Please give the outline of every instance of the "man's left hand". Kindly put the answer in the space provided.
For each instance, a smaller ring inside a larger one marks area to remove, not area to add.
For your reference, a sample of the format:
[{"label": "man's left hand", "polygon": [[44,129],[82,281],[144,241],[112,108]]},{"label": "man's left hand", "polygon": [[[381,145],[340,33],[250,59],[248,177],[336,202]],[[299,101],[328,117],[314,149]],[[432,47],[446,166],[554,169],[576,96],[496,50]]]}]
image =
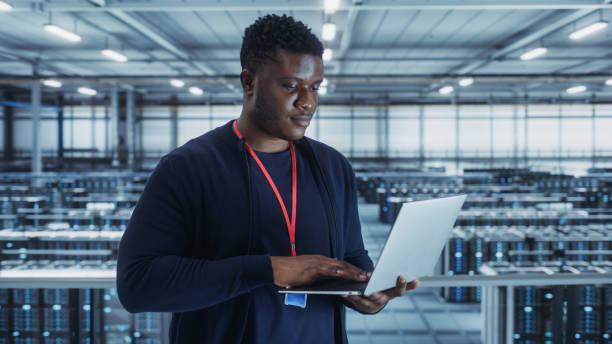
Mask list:
[{"label": "man's left hand", "polygon": [[[386,290],[374,293],[368,296],[363,295],[343,295],[341,296],[352,303],[356,309],[362,312],[372,314],[377,312],[384,308],[389,301],[394,298],[399,296],[403,296],[406,290],[412,290],[417,288],[420,284],[419,280],[414,280],[408,283],[402,275],[397,278],[396,286]],[[368,277],[372,274],[368,273]]]}]

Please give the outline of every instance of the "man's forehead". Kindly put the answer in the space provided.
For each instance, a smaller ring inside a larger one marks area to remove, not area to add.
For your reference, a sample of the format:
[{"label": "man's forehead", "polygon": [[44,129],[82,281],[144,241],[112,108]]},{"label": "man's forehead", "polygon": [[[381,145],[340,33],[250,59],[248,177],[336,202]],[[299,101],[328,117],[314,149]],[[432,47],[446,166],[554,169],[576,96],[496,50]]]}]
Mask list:
[{"label": "man's forehead", "polygon": [[268,69],[268,71],[274,74],[275,77],[301,79],[303,80],[322,75],[323,69],[321,58],[313,55],[301,53],[290,52],[279,48],[274,58],[267,61],[264,65],[264,69]]}]

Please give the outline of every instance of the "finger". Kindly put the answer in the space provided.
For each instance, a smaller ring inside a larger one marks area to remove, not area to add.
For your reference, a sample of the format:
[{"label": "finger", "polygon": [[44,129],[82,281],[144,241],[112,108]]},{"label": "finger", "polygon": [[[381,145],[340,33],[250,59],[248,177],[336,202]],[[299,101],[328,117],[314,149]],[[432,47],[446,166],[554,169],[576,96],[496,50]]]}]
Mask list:
[{"label": "finger", "polygon": [[420,281],[418,280],[414,280],[410,282],[409,282],[406,287],[406,290],[412,290],[418,288],[420,285]]},{"label": "finger", "polygon": [[344,273],[343,269],[340,265],[328,264],[319,264],[316,270],[319,276],[327,276],[342,277]]},{"label": "finger", "polygon": [[349,279],[353,279],[357,281],[363,281],[367,280],[367,272],[347,262],[342,261],[338,261],[342,266],[343,270],[346,271],[346,274]]},{"label": "finger", "polygon": [[320,268],[320,272],[322,275],[339,277],[360,282],[367,281],[367,277],[366,272],[348,263],[335,259],[324,257],[319,263]]},{"label": "finger", "polygon": [[358,308],[364,310],[362,309],[372,310],[376,309],[379,307],[377,303],[375,303],[364,296],[349,295],[347,298],[350,301]]},{"label": "finger", "polygon": [[406,289],[407,283],[404,277],[402,276],[398,276],[396,283],[396,287],[388,289],[384,291],[383,292],[391,299],[396,297],[403,296]]}]

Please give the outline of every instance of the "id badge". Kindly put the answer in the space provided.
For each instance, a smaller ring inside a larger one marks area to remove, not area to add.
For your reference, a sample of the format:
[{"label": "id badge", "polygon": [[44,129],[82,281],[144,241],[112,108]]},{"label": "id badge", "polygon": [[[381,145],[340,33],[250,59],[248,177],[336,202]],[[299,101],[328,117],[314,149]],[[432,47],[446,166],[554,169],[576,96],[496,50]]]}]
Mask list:
[{"label": "id badge", "polygon": [[303,308],[307,307],[306,306],[307,294],[296,294],[289,293],[285,294],[285,303],[286,305],[295,306]]}]

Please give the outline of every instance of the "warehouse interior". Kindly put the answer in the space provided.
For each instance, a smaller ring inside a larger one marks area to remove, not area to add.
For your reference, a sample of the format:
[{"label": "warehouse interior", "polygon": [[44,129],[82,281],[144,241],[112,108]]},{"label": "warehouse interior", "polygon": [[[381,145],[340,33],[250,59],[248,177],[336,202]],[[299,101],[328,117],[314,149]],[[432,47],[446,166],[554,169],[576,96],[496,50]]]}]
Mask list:
[{"label": "warehouse interior", "polygon": [[346,332],[351,343],[612,343],[612,26],[612,0],[220,0],[216,1],[174,0],[0,0],[0,192],[0,344],[136,343],[167,344],[171,313],[129,313],[121,307],[114,284],[118,243],[150,175],[162,156],[193,139],[240,116],[242,105],[240,49],[245,28],[264,14],[288,14],[308,25],[323,43],[324,82],[319,90],[319,104],[306,135],[329,145],[347,157],[355,171],[364,244],[375,263],[402,203],[460,194],[468,196],[434,272],[419,288],[393,301],[375,316],[347,310]]}]

